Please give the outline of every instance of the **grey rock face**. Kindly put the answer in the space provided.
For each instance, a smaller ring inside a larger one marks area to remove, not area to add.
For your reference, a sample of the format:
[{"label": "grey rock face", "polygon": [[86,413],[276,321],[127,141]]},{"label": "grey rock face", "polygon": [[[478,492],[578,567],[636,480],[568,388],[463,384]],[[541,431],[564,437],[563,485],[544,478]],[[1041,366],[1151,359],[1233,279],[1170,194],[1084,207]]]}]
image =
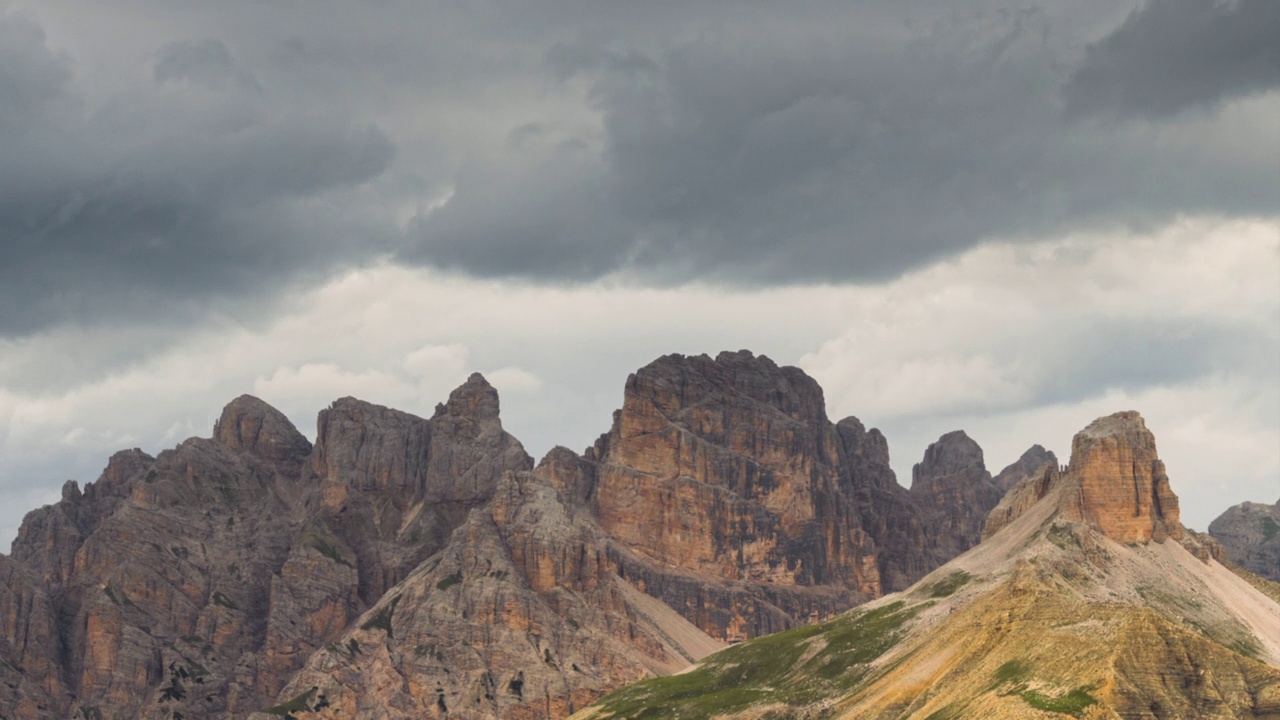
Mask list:
[{"label": "grey rock face", "polygon": [[976,545],[981,539],[987,516],[1005,494],[994,482],[986,469],[981,448],[962,431],[952,431],[928,447],[922,462],[914,465],[911,492],[921,507],[923,521],[943,557],[953,557]]},{"label": "grey rock face", "polygon": [[256,397],[243,395],[230,402],[224,409],[214,428],[214,440],[234,451],[252,454],[270,463],[281,465],[286,472],[295,474],[311,452],[311,444],[282,413]]},{"label": "grey rock face", "polygon": [[1280,501],[1273,504],[1247,502],[1231,507],[1209,524],[1208,533],[1224,547],[1228,557],[1237,564],[1263,577],[1280,582]]},{"label": "grey rock face", "polygon": [[1020,456],[1020,458],[1003,469],[993,479],[994,484],[1004,492],[1007,492],[1021,481],[1029,477],[1047,463],[1058,466],[1058,461],[1055,454],[1037,444],[1032,446]]},{"label": "grey rock face", "polygon": [[425,418],[345,397],[319,414],[315,447],[277,410],[248,395],[227,404],[210,439],[192,439],[153,458],[137,450],[116,453],[96,483],[66,485],[61,502],[28,514],[11,557],[0,558],[0,717],[201,720],[246,717],[277,703],[300,703],[324,718],[380,718],[390,709],[418,718],[560,718],[616,686],[650,674],[672,672],[727,640],[757,636],[828,616],[866,599],[907,586],[964,548],[985,515],[990,481],[975,443],[956,433],[931,447],[910,491],[896,483],[884,435],[853,418],[830,422],[819,385],[801,371],[744,351],[711,357],[666,356],[633,374],[612,429],[582,455],[556,447],[537,465],[501,426],[497,391],[477,373]]}]

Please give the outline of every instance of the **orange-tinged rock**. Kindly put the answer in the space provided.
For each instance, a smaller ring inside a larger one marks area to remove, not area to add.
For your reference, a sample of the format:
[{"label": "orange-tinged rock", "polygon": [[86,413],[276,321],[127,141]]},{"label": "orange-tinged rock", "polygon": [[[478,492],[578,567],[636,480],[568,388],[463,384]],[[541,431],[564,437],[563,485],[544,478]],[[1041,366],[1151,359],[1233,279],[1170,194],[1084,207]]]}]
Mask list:
[{"label": "orange-tinged rock", "polygon": [[1137,543],[1152,540],[1161,542],[1169,537],[1179,541],[1182,536],[1178,499],[1171,489],[1163,462],[1157,457],[1155,439],[1137,412],[1127,411],[1097,419],[1074,437],[1068,474],[1078,482],[1079,511],[1083,519],[1095,524],[1111,539],[1124,543]]}]

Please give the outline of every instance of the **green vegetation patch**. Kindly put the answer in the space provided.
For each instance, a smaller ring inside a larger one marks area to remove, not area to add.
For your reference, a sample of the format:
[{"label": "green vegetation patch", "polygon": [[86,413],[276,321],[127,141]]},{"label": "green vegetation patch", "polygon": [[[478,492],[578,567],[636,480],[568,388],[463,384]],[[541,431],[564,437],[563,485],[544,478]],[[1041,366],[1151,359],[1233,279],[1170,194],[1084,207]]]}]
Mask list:
[{"label": "green vegetation patch", "polygon": [[924,720],[960,720],[963,716],[963,707],[955,703],[951,703],[946,706],[930,714]]},{"label": "green vegetation patch", "polygon": [[326,557],[338,564],[348,567],[354,566],[346,559],[338,548],[339,541],[326,526],[319,522],[311,522],[304,527],[300,539],[302,545],[316,550]]},{"label": "green vegetation patch", "polygon": [[1229,646],[1231,650],[1239,654],[1257,661],[1263,662],[1262,649],[1255,638],[1249,637],[1233,641]]},{"label": "green vegetation patch", "polygon": [[462,575],[458,571],[442,579],[436,584],[437,590],[443,591],[461,583],[462,581]]},{"label": "green vegetation patch", "polygon": [[1063,549],[1076,548],[1080,548],[1080,542],[1070,525],[1059,523],[1054,523],[1050,528],[1046,538],[1054,544]]},{"label": "green vegetation patch", "polygon": [[632,720],[709,720],[717,715],[733,713],[755,705],[776,703],[793,708],[805,707],[832,696],[843,695],[860,684],[868,673],[867,665],[893,647],[901,637],[903,625],[926,606],[907,607],[899,602],[869,611],[856,611],[824,622],[754,639],[717,652],[688,673],[642,681],[610,694],[599,702],[603,717]]},{"label": "green vegetation patch", "polygon": [[266,708],[261,711],[266,714],[274,715],[283,717],[289,720],[297,720],[296,716],[292,713],[303,712],[307,712],[311,710],[311,701],[317,690],[315,687],[285,702]]},{"label": "green vegetation patch", "polygon": [[995,673],[995,686],[1002,685],[1008,683],[1020,683],[1025,681],[1030,677],[1031,669],[1027,663],[1019,660],[1010,660],[999,667]]},{"label": "green vegetation patch", "polygon": [[388,638],[393,637],[391,620],[401,596],[397,595],[375,613],[371,618],[361,625],[361,630],[370,630],[374,628],[380,628],[387,634]]},{"label": "green vegetation patch", "polygon": [[1268,516],[1263,516],[1261,523],[1264,542],[1269,541],[1280,532],[1280,524],[1277,523],[1276,520]]},{"label": "green vegetation patch", "polygon": [[964,571],[957,571],[941,579],[928,584],[922,588],[931,598],[947,598],[957,592],[960,588],[974,580],[974,576]]},{"label": "green vegetation patch", "polygon": [[1052,712],[1068,714],[1079,718],[1089,706],[1097,704],[1097,700],[1089,694],[1090,686],[1083,686],[1074,689],[1064,695],[1055,697],[1047,696],[1033,690],[1025,690],[1020,693],[1020,697],[1028,704],[1037,709]]},{"label": "green vegetation patch", "polygon": [[234,610],[238,610],[237,604],[220,591],[215,591],[212,596],[212,601],[214,604]]}]

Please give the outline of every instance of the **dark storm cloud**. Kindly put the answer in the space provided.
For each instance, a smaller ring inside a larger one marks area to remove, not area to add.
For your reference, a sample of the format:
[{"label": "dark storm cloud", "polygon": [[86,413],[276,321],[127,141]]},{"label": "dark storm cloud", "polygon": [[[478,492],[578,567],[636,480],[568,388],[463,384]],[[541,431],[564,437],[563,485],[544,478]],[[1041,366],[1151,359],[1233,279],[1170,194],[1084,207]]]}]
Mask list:
[{"label": "dark storm cloud", "polygon": [[[579,279],[622,268],[662,281],[712,277],[731,282],[845,281],[884,278],[991,237],[1027,237],[1093,227],[1159,223],[1181,213],[1271,213],[1280,194],[1273,168],[1280,151],[1274,132],[1254,138],[1260,154],[1244,158],[1216,150],[1212,136],[1191,144],[1170,143],[1146,128],[1085,122],[1065,113],[1062,89],[1080,81],[1078,49],[1114,26],[1081,22],[1079,7],[1062,3],[1009,11],[990,3],[966,3],[963,10],[908,3],[897,22],[862,23],[859,12],[796,10],[790,20],[738,21],[652,47],[630,47],[614,38],[594,44],[577,38],[555,44],[544,54],[549,73],[567,82],[586,82],[604,132],[595,158],[543,155],[533,172],[524,173],[526,158],[511,149],[485,182],[458,182],[451,204],[415,224],[416,244],[404,257],[485,274]],[[1130,62],[1158,63],[1165,49],[1153,43],[1128,50]],[[1136,21],[1130,20],[1083,59],[1090,64]],[[1214,127],[1189,128],[1171,120],[1169,131],[1209,135]],[[1204,35],[1229,34],[1235,24],[1205,28]]]},{"label": "dark storm cloud", "polygon": [[191,82],[215,88],[205,95],[142,89],[89,113],[68,86],[75,66],[66,56],[50,49],[40,28],[28,18],[0,15],[0,45],[6,58],[0,68],[0,126],[6,138],[0,144],[0,293],[0,335],[27,333],[67,319],[91,321],[116,316],[161,317],[210,302],[268,297],[302,272],[364,258],[378,241],[379,221],[351,211],[340,197],[328,208],[314,202],[327,193],[356,187],[381,174],[392,160],[394,147],[383,131],[339,117],[318,118],[278,113],[264,106],[248,74],[237,68],[225,45],[215,40],[165,44],[156,55],[153,77],[161,84]]},{"label": "dark storm cloud", "polygon": [[1191,107],[1212,105],[1230,98],[1274,87],[1280,83],[1280,4],[1272,0],[1149,0],[1111,34],[1089,48],[1084,61],[1065,87],[1069,109],[1081,113],[1111,112],[1126,115],[1168,115]]},{"label": "dark storm cloud", "polygon": [[[1219,57],[1228,89],[1210,98],[1201,74],[1158,91],[1177,103],[1217,101],[1232,130],[1208,115],[1159,117],[1150,125],[1100,121],[1066,106],[1100,107],[1117,93],[1096,84],[1096,68],[1123,67],[1115,82],[1136,83],[1172,53],[1186,63],[1200,48],[1239,47],[1240,17],[1269,19],[1273,10],[1241,0],[1169,48],[1152,40],[1152,27],[1184,27],[1191,5],[1163,2],[1136,11],[1053,0],[1011,11],[995,0],[834,3],[614,3],[428,4],[384,0],[375,12],[354,4],[299,9],[288,1],[175,6],[156,0],[122,0],[108,11],[92,2],[47,19],[61,31],[43,35],[40,15],[0,14],[0,336],[30,333],[64,322],[171,320],[206,304],[257,305],[297,280],[381,257],[476,275],[583,281],[621,270],[658,283],[707,278],[730,283],[854,281],[887,277],[993,237],[1016,238],[1115,224],[1156,224],[1182,213],[1243,214],[1275,212],[1280,143],[1258,118],[1275,110],[1246,54]],[[84,29],[115,22],[130,35],[109,41]],[[98,55],[116,63],[102,72]]]}]

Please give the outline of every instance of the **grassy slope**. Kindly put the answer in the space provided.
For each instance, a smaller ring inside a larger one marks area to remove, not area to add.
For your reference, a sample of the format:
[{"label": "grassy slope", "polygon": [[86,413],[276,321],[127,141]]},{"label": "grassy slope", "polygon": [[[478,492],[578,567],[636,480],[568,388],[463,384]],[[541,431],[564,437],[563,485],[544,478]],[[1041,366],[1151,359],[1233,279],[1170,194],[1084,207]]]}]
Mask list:
[{"label": "grassy slope", "polygon": [[[938,573],[887,604],[856,610],[829,621],[750,641],[717,653],[686,674],[646,681],[617,691],[576,717],[582,720],[709,720],[722,717],[780,720],[828,718],[942,720],[950,718],[1113,718],[1140,708],[1162,707],[1174,716],[1211,718],[1280,717],[1280,670],[1250,658],[1249,648],[1233,645],[1238,623],[1222,621],[1212,597],[1173,582],[1169,567],[1148,564],[1154,551],[1122,549],[1095,539],[1083,528],[1052,525],[1073,542],[1057,542],[1042,532],[1026,535],[1018,547],[999,553],[1014,564],[968,561],[965,570]],[[1149,597],[1153,588],[1170,596],[1159,603]]]},{"label": "grassy slope", "polygon": [[892,648],[902,636],[903,626],[931,603],[907,604],[901,601],[870,610],[857,610],[827,621],[752,640],[712,655],[694,669],[683,674],[647,680],[622,689],[603,698],[584,717],[638,720],[704,720],[754,707],[780,706],[771,716],[779,720],[794,716],[786,708],[807,708],[832,697],[849,694],[867,678],[870,663]]}]

